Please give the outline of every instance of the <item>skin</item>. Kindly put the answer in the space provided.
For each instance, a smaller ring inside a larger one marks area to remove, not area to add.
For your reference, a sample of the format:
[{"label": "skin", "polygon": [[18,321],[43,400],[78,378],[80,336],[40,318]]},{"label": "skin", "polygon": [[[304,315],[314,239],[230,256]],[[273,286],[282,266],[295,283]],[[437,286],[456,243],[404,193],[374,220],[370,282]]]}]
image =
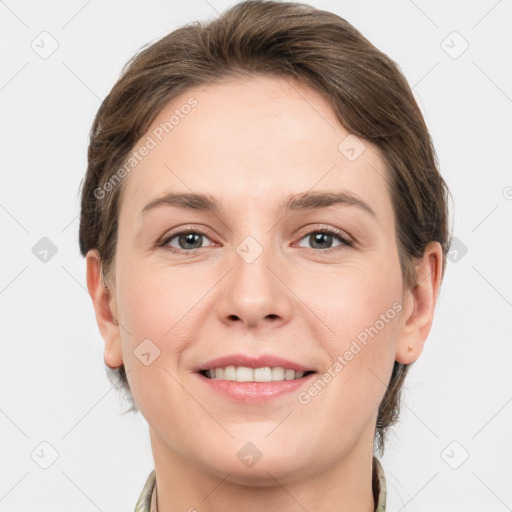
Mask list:
[{"label": "skin", "polygon": [[[387,172],[378,150],[366,141],[364,153],[351,162],[337,148],[349,132],[338,122],[326,101],[314,89],[282,78],[253,76],[220,81],[207,87],[191,89],[171,101],[150,126],[148,134],[193,95],[199,103],[124,179],[119,218],[119,238],[108,290],[100,278],[99,255],[94,249],[87,256],[87,283],[105,345],[104,359],[111,368],[124,364],[135,401],[148,423],[155,465],[160,511],[254,511],[343,510],[371,512],[375,506],[371,489],[371,468],[376,417],[395,360],[408,365],[418,358],[430,330],[441,279],[442,248],[436,241],[428,244],[423,258],[416,263],[419,285],[412,291],[403,288],[396,238],[394,213],[386,180]],[[233,353],[279,355],[325,372],[364,328],[374,324],[396,301],[403,308],[306,406],[298,402],[296,391],[261,404],[239,404],[210,391],[190,369],[210,359]],[[283,213],[278,206],[287,195],[310,191],[351,191],[373,208],[375,217],[356,207],[339,204],[320,209]],[[218,213],[161,206],[141,215],[144,206],[170,192],[206,193],[215,196],[224,208]],[[175,236],[165,249],[156,244],[180,229],[203,229],[207,234],[190,250]],[[357,241],[351,248],[334,237],[315,246],[310,236],[328,225]],[[264,252],[249,264],[235,250],[248,235],[255,239]],[[151,339],[161,354],[147,367],[133,353],[144,339]],[[242,464],[236,453],[249,441],[263,454],[251,469]]]}]

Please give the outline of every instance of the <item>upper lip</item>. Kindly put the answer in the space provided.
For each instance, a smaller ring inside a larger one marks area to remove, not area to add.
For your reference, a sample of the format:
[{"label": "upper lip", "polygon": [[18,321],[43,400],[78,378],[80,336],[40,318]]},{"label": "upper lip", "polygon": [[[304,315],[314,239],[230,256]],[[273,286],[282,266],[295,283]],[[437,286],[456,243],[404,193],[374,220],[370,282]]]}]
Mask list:
[{"label": "upper lip", "polygon": [[197,372],[217,368],[223,368],[232,365],[252,368],[275,367],[282,367],[286,369],[291,369],[297,371],[314,371],[313,369],[297,362],[274,355],[269,354],[252,357],[242,354],[231,354],[210,360],[196,367],[193,371]]}]

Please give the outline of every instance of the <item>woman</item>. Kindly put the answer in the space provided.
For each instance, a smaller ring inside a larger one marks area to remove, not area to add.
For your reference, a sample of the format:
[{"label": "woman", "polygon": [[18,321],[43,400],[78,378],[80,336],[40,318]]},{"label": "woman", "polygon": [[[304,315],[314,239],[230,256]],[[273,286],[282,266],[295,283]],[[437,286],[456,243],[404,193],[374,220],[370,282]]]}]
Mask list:
[{"label": "woman", "polygon": [[408,85],[395,64],[341,17],[303,4],[251,0],[236,5],[211,22],[184,25],[134,56],[101,106],[93,124],[82,196],[80,248],[87,261],[87,283],[105,345],[104,358],[111,376],[119,379],[134,407],[147,419],[155,465],[136,504],[136,511],[316,510],[385,511],[387,479],[373,449],[383,451],[386,430],[397,420],[401,387],[409,366],[418,359],[429,332],[446,263],[449,236],[446,184],[440,175],[428,130]]}]

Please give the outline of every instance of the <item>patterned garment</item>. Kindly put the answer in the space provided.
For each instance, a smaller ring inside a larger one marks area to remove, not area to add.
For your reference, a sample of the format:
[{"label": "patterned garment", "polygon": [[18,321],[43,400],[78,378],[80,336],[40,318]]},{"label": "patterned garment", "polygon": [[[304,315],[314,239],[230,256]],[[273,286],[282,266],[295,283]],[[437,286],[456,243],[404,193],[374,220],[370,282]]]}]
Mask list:
[{"label": "patterned garment", "polygon": [[[386,482],[383,469],[378,459],[374,455],[373,460],[373,477],[372,484],[374,499],[377,504],[374,512],[386,512]],[[135,508],[135,512],[157,512],[156,503],[156,499],[155,484],[156,480],[154,468],[149,475],[138,500]]]}]

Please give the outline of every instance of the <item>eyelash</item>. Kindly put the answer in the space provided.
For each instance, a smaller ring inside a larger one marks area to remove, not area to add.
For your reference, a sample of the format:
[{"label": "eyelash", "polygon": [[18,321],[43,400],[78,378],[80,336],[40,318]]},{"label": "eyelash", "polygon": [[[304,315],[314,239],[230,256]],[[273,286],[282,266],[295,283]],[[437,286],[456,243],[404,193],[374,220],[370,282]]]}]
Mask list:
[{"label": "eyelash", "polygon": [[[204,236],[210,238],[206,232],[201,229],[195,228],[185,228],[166,237],[158,246],[172,253],[178,254],[189,253],[193,253],[198,250],[206,248],[202,247],[194,249],[177,249],[168,245],[170,241],[179,236],[185,234],[199,234]],[[306,237],[318,233],[327,233],[332,235],[340,241],[344,245],[348,247],[353,247],[354,241],[344,235],[342,231],[336,229],[329,226],[323,227],[311,230],[303,234],[299,240],[300,241]],[[310,248],[310,250],[320,253],[330,253],[337,250],[341,245],[326,249],[320,249]]]}]

